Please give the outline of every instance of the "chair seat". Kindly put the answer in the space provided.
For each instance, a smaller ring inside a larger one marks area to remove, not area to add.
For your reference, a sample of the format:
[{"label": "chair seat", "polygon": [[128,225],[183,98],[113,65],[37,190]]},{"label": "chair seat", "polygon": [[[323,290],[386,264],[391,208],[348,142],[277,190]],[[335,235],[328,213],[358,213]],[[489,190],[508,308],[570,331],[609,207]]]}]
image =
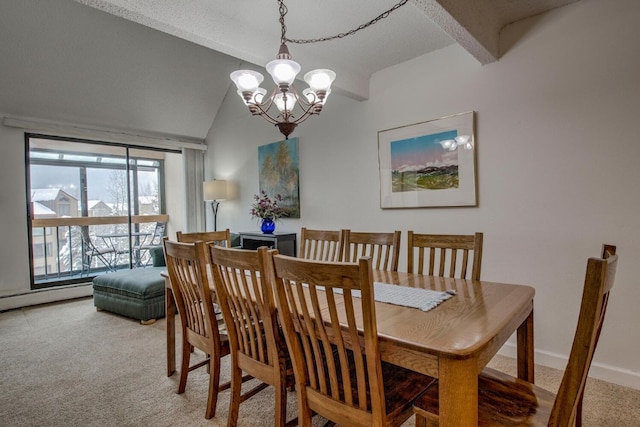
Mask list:
[{"label": "chair seat", "polygon": [[[479,403],[478,426],[547,426],[555,398],[555,394],[530,383],[490,368],[485,368],[479,376]],[[414,402],[414,410],[416,414],[421,415],[436,425],[439,412],[438,403],[438,384],[436,383]]]},{"label": "chair seat", "polygon": [[[385,362],[381,362],[382,373],[385,401],[385,410],[387,417],[387,426],[399,426],[412,416],[412,405],[415,400],[432,385],[436,382],[435,378],[428,376]],[[357,380],[352,353],[349,351],[349,363],[352,368],[350,371],[350,380],[353,385]],[[354,394],[354,402],[358,401],[358,391],[355,387],[352,391]],[[334,352],[333,356],[338,364],[338,354]],[[344,384],[341,383],[339,386],[342,394]],[[370,403],[369,396],[367,396],[368,406]]]},{"label": "chair seat", "polygon": [[436,379],[425,375],[390,364],[382,362],[382,371],[387,417],[387,425],[393,426],[401,424],[412,415],[412,403],[419,394],[436,382]]}]

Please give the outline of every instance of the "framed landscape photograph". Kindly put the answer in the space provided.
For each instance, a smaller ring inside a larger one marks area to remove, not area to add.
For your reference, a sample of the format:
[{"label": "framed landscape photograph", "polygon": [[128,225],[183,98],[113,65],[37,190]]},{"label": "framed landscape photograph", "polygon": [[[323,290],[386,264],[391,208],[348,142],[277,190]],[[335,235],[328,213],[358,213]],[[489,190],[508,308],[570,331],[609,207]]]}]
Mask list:
[{"label": "framed landscape photograph", "polygon": [[378,131],[380,190],[380,202],[381,208],[477,206],[476,179],[475,113],[472,111],[405,126]]}]

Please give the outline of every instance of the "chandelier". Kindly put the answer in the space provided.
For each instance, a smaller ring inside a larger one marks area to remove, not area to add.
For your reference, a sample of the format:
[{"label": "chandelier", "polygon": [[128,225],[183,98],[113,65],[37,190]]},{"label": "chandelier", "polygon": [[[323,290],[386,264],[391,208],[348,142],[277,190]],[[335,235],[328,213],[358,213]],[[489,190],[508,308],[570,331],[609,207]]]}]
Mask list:
[{"label": "chandelier", "polygon": [[[281,30],[280,48],[275,60],[268,62],[265,67],[275,83],[275,88],[267,97],[267,90],[259,86],[265,80],[261,73],[251,70],[238,70],[231,73],[230,78],[236,85],[238,95],[242,98],[252,115],[262,116],[266,120],[276,126],[287,140],[298,124],[315,114],[320,114],[328,96],[331,92],[331,85],[337,74],[329,69],[317,69],[306,73],[303,78],[309,86],[300,94],[294,84],[296,77],[302,68],[297,62],[293,61],[285,42],[296,43],[311,43],[336,39],[350,35],[375,23],[409,1],[403,0],[390,9],[367,23],[360,26],[356,29],[330,37],[305,40],[295,40],[286,38],[286,29],[284,18],[287,12],[287,8],[282,0],[278,0]],[[295,110],[297,104],[299,108]]]}]

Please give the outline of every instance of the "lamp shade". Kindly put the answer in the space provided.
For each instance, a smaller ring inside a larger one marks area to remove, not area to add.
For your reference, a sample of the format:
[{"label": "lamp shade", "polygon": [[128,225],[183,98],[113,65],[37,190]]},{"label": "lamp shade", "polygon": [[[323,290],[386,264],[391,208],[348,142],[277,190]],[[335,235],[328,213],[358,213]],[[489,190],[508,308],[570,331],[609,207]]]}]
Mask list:
[{"label": "lamp shade", "polygon": [[203,184],[203,197],[205,201],[219,200],[223,200],[227,198],[227,182],[224,180],[213,180],[209,181],[205,181]]}]

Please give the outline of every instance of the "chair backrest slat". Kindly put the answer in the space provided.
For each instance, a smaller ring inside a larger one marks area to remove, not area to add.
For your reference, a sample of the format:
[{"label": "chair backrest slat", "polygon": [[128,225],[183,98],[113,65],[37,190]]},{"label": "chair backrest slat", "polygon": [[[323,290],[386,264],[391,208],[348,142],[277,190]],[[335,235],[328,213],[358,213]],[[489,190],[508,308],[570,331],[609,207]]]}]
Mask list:
[{"label": "chair backrest slat", "polygon": [[372,259],[373,268],[379,270],[394,271],[398,271],[398,264],[400,248],[401,235],[401,231],[389,232],[356,232],[349,230],[343,230],[344,240],[344,250],[345,252],[344,261],[349,262],[354,262],[363,257],[368,257]]},{"label": "chair backrest slat", "polygon": [[472,235],[455,235],[421,234],[408,231],[407,272],[414,273],[414,267],[417,259],[417,269],[416,273],[455,278],[466,278],[479,281],[481,271],[483,240],[483,233],[476,233]]},{"label": "chair backrest slat", "polygon": [[313,230],[303,227],[301,230],[301,239],[299,253],[300,258],[322,261],[332,261],[337,262],[343,260],[343,230]]}]

